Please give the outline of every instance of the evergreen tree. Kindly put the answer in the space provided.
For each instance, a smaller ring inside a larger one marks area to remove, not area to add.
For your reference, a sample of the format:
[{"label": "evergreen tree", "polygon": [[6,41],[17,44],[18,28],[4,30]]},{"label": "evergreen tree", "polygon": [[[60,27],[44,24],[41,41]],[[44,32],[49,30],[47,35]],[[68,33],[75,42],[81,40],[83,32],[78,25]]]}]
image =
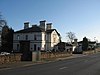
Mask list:
[{"label": "evergreen tree", "polygon": [[88,39],[85,37],[84,36],[82,43],[82,50],[85,51],[83,50],[88,50],[88,44],[89,46]]},{"label": "evergreen tree", "polygon": [[6,52],[11,52],[13,48],[13,32],[15,31],[11,28],[9,28],[6,24],[2,29],[1,42],[2,47],[1,51]]},{"label": "evergreen tree", "polygon": [[14,30],[11,28],[9,28],[9,30],[8,37],[9,35],[8,41],[9,47],[8,47],[10,51],[10,53],[13,49],[13,36]]}]

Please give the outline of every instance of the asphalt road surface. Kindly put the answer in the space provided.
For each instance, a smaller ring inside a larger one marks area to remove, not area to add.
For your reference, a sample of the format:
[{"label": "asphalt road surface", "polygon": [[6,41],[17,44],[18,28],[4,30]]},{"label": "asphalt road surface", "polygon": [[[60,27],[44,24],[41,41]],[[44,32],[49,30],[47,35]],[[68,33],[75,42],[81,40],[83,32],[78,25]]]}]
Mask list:
[{"label": "asphalt road surface", "polygon": [[69,59],[64,60],[60,61],[52,62],[43,64],[33,65],[28,66],[24,67],[26,66],[22,67],[10,68],[1,69],[0,71],[0,75],[100,75],[100,53],[97,53],[97,54],[86,56],[80,57]]}]

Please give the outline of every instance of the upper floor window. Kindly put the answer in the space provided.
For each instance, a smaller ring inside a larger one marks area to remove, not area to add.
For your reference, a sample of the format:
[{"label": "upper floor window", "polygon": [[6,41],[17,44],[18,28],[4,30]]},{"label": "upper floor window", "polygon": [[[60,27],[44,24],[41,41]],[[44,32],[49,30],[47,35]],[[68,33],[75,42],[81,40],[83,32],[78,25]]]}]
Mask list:
[{"label": "upper floor window", "polygon": [[56,43],[56,38],[53,38],[54,43]]},{"label": "upper floor window", "polygon": [[53,34],[53,37],[56,37],[56,34]]},{"label": "upper floor window", "polygon": [[37,38],[35,34],[34,36],[34,40],[37,40]]},{"label": "upper floor window", "polygon": [[20,39],[20,35],[17,35],[17,40],[19,40]]},{"label": "upper floor window", "polygon": [[56,38],[57,38],[55,33],[54,35],[53,33],[53,40],[55,44],[56,42]]},{"label": "upper floor window", "polygon": [[28,40],[28,35],[27,36],[26,34],[25,39]]}]

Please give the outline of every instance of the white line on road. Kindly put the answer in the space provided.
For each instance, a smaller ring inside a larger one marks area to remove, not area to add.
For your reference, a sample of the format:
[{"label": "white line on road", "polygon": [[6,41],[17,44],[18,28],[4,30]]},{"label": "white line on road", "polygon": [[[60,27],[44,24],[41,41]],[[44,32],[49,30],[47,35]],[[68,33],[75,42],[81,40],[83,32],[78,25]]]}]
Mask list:
[{"label": "white line on road", "polygon": [[68,68],[69,67],[62,67],[58,69],[60,69],[60,70]]}]

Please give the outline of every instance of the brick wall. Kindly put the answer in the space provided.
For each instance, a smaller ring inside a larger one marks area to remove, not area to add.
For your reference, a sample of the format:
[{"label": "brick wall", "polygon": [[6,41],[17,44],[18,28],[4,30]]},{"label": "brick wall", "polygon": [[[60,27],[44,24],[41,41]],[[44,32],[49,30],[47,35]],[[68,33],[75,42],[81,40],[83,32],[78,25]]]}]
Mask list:
[{"label": "brick wall", "polygon": [[52,53],[42,52],[41,55],[41,60],[49,60],[59,58],[67,57],[72,55],[72,53],[64,52],[60,52]]},{"label": "brick wall", "polygon": [[0,64],[7,63],[17,62],[21,61],[21,54],[20,53],[16,53],[16,54],[4,55],[0,55]]}]

